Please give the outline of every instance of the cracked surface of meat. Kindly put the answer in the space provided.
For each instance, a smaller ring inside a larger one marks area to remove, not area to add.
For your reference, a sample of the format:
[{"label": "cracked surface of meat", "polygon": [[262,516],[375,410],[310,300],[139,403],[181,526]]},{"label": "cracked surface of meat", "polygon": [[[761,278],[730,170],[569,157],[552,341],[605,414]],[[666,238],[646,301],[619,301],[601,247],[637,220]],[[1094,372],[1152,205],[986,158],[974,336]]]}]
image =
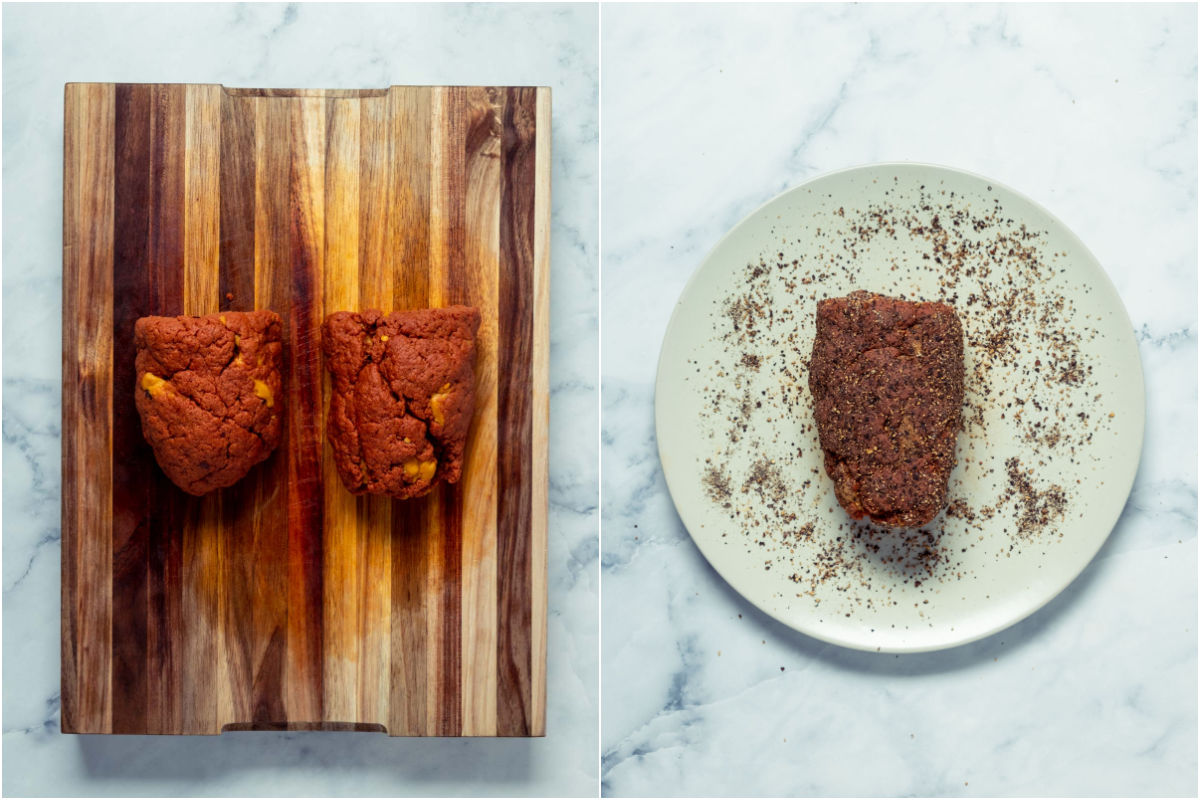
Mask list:
[{"label": "cracked surface of meat", "polygon": [[456,483],[461,475],[465,446],[474,406],[474,374],[475,338],[481,320],[478,308],[454,306],[446,308],[399,311],[384,315],[380,311],[338,312],[327,317],[323,326],[323,347],[333,383],[326,431],[341,480],[350,492],[388,495],[399,500],[425,495],[439,482]]},{"label": "cracked surface of meat", "polygon": [[135,403],[141,420],[143,434],[153,449],[157,462],[172,482],[190,494],[199,495],[234,484],[275,449],[281,437],[281,320],[272,310],[175,317],[144,317],[135,322],[136,370]]},{"label": "cracked surface of meat", "polygon": [[809,366],[809,384],[826,471],[833,480],[838,501],[852,517],[895,527],[918,527],[933,520],[946,504],[949,477],[954,465],[957,434],[961,427],[964,386],[964,351],[962,326],[954,309],[945,303],[912,302],[860,291],[846,297],[822,300],[817,307],[816,334]]}]

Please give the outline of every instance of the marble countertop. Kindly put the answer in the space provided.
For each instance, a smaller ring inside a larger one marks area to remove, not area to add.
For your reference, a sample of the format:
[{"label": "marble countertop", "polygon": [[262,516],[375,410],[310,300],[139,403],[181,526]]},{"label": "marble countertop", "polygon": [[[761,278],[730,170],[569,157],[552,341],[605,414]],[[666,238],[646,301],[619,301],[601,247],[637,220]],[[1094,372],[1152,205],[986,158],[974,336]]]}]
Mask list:
[{"label": "marble countertop", "polygon": [[[597,10],[595,6],[319,5],[81,5],[6,5],[4,15],[3,467],[4,479],[3,595],[4,623],[3,747],[5,795],[594,795],[597,777],[598,654],[597,481],[597,397],[598,117]],[[216,738],[65,736],[58,730],[62,127],[63,84],[68,81],[217,82],[232,86],[342,88],[416,84],[551,85],[554,95],[552,268],[548,736],[540,740],[403,740],[365,733],[229,733]]]},{"label": "marble countertop", "polygon": [[[665,7],[606,4],[602,10],[603,115],[602,470],[602,786],[606,795],[1194,795],[1197,789],[1196,401],[1197,397],[1196,6],[802,5]],[[977,643],[938,653],[898,656],[852,652],[794,633],[747,604],[708,566],[678,519],[663,481],[653,432],[653,386],[658,348],[674,303],[691,273],[722,234],[762,202],[812,176],[855,164],[902,160],[948,164],[992,177],[1033,197],[1066,222],[1107,268],[1133,319],[1144,367],[1149,412],[1140,471],[1123,515],[1098,557],[1065,592],[1025,622]]]}]

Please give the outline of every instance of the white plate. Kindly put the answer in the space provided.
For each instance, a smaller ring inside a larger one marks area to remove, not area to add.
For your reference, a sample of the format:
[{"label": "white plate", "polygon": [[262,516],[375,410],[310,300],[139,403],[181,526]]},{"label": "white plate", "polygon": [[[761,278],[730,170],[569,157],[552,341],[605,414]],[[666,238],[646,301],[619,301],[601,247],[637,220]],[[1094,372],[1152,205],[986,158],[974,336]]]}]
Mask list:
[{"label": "white plate", "polygon": [[[746,599],[795,630],[848,648],[914,653],[950,647],[993,634],[1038,610],[1077,577],[1107,538],[1123,507],[1136,472],[1144,428],[1144,387],[1135,336],[1118,294],[1095,258],[1061,222],[1028,198],[992,180],[943,167],[906,163],[862,166],[816,178],[771,200],[733,228],[708,255],[682,292],[662,345],[656,387],[656,425],[661,463],[674,504],[696,544],[717,571]],[[806,365],[813,338],[816,299],[844,295],[856,288],[924,300],[951,299],[962,318],[967,344],[967,411],[949,494],[956,516],[944,513],[922,531],[892,531],[852,522],[835,500],[812,420]],[[1012,294],[1008,322],[994,301]]]}]

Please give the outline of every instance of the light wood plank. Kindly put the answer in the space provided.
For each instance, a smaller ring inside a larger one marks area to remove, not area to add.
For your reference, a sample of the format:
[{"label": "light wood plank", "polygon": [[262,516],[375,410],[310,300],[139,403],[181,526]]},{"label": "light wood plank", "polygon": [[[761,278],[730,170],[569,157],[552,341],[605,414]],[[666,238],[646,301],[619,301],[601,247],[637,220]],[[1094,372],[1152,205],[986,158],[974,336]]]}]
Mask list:
[{"label": "light wood plank", "polygon": [[[430,535],[428,519],[437,519],[430,499],[393,504],[390,674],[388,728],[391,735],[421,735],[429,730],[428,706],[437,663],[431,658],[428,618],[437,608],[424,579],[434,557],[426,543]],[[394,308],[402,309],[428,307],[431,264],[431,198],[432,168],[421,170],[398,170],[393,174],[399,179],[398,206],[392,210],[399,218],[399,271],[395,278]],[[395,118],[392,133],[398,164],[432,164],[433,129],[432,114],[434,89],[428,87],[393,87],[390,98]]]},{"label": "light wood plank", "polygon": [[[351,721],[359,719],[357,706],[359,662],[364,651],[358,629],[363,590],[359,578],[359,538],[357,500],[340,483],[328,441],[324,449],[325,577],[324,597],[325,641],[325,719],[329,721]],[[329,312],[356,308],[359,294],[360,123],[362,103],[351,100],[332,100],[329,107],[329,130],[325,178],[325,246],[324,303]],[[323,373],[323,404],[328,410],[331,382],[328,371]]]},{"label": "light wood plank", "polygon": [[497,442],[498,302],[501,184],[500,155],[504,97],[481,87],[467,91],[465,218],[465,262],[461,267],[467,276],[466,302],[481,309],[475,365],[475,412],[465,455],[462,481],[472,501],[464,506],[462,528],[462,681],[463,735],[488,736],[497,732],[497,496]]},{"label": "light wood plank", "polygon": [[[218,547],[220,517],[219,494],[213,493],[199,500],[199,517],[186,516],[182,533],[183,563],[182,615],[186,626],[181,681],[182,729],[187,732],[214,734],[221,732],[218,722],[219,682],[220,571]],[[190,85],[186,87],[185,135],[184,282],[183,313],[194,316],[219,312],[219,260],[220,136],[221,88],[215,85]]]},{"label": "light wood plank", "polygon": [[[453,249],[454,161],[451,155],[455,137],[453,127],[453,88],[437,87],[432,92],[430,171],[430,208],[429,231],[430,252],[428,300],[429,307],[442,307],[448,304],[449,272],[455,266]],[[425,716],[421,735],[444,735],[441,687],[444,666],[442,656],[447,625],[442,601],[446,579],[444,514],[446,507],[444,487],[439,487],[424,500],[426,512],[423,529],[419,534],[426,557],[423,588],[426,631]]]},{"label": "light wood plank", "polygon": [[111,451],[112,405],[113,234],[115,151],[115,87],[110,84],[68,84],[65,91],[64,185],[63,320],[63,568],[62,729],[66,732],[104,733],[112,730],[112,699],[110,675],[112,667],[112,561],[109,555],[113,526]]},{"label": "light wood plank", "polygon": [[186,156],[184,234],[185,256],[184,287],[185,314],[200,315],[219,312],[220,307],[219,284],[221,86],[197,84],[186,86],[185,152]]},{"label": "light wood plank", "polygon": [[532,612],[531,635],[533,639],[532,656],[532,736],[544,736],[546,732],[547,579],[549,455],[549,370],[550,226],[552,157],[551,116],[551,89],[539,87],[537,97],[536,177],[534,219],[534,308],[533,387],[534,411],[532,456],[534,465],[532,479],[533,504],[532,545]]},{"label": "light wood plank", "polygon": [[[386,706],[390,696],[388,682],[391,672],[391,565],[392,502],[388,497],[369,497],[359,498],[357,584],[360,600],[357,623],[361,649],[357,679],[356,714],[358,719],[387,720]],[[393,116],[390,95],[361,101],[368,117],[369,159],[363,166],[367,202],[365,240],[358,266],[359,293],[355,304],[340,307],[336,310],[377,309],[385,313],[392,311],[398,263],[394,179],[404,170],[396,160],[395,131],[398,123]]]}]

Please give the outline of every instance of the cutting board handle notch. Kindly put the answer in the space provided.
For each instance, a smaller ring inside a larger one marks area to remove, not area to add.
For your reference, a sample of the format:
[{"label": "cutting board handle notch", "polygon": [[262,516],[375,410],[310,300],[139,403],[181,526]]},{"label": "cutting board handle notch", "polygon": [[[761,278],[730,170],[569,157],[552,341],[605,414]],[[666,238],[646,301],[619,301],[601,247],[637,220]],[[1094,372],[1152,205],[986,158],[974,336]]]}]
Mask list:
[{"label": "cutting board handle notch", "polygon": [[279,98],[296,97],[314,97],[357,98],[386,96],[390,88],[370,89],[268,89],[241,87],[222,87],[223,91],[230,96],[245,97],[275,97]]}]

